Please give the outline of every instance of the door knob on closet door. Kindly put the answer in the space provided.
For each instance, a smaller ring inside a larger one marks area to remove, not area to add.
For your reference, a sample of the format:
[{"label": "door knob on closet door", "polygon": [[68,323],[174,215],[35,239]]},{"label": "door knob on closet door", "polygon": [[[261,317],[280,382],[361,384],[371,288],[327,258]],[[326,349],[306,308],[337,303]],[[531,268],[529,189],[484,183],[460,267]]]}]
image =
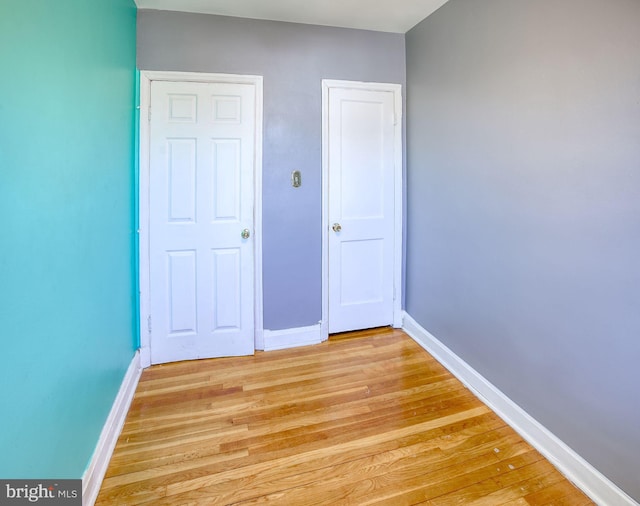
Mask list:
[{"label": "door knob on closet door", "polygon": [[334,223],[332,227],[333,231],[337,233],[341,231],[342,229],[341,225],[338,223]]},{"label": "door knob on closet door", "polygon": [[244,239],[248,239],[250,237],[250,233],[249,229],[244,229],[241,234],[241,237]]}]

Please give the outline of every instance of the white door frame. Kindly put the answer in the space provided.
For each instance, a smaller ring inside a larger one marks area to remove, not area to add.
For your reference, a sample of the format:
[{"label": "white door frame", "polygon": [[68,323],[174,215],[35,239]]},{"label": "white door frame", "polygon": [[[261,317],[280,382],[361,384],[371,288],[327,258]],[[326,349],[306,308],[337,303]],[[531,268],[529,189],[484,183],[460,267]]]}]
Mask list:
[{"label": "white door frame", "polygon": [[322,340],[328,339],[329,297],[329,197],[328,193],[329,183],[329,155],[328,151],[329,129],[329,92],[331,88],[335,88],[392,92],[394,97],[394,107],[395,111],[394,126],[394,239],[393,282],[394,297],[393,304],[393,326],[398,328],[402,326],[402,232],[403,228],[402,209],[403,186],[402,115],[402,88],[401,84],[381,83],[372,83],[351,81],[322,79],[322,86],[322,307],[321,336]]},{"label": "white door frame", "polygon": [[150,345],[150,293],[149,218],[150,146],[150,102],[152,81],[250,84],[255,86],[256,94],[255,98],[256,110],[255,123],[254,204],[254,336],[256,349],[264,349],[262,272],[262,153],[263,131],[263,76],[159,71],[140,71],[140,120],[139,143],[139,270],[140,302],[140,358],[142,367],[147,367],[151,364]]}]

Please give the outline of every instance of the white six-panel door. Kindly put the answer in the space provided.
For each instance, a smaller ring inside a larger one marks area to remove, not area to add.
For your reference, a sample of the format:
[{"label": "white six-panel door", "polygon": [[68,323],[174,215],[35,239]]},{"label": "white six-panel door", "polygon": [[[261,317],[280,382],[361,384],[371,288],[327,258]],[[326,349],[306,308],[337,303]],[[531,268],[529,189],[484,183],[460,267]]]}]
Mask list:
[{"label": "white six-panel door", "polygon": [[254,174],[255,152],[255,88],[248,84],[151,81],[149,144],[149,292],[151,363],[157,363],[200,358],[251,354],[254,350]]},{"label": "white six-panel door", "polygon": [[347,85],[329,87],[326,93],[325,153],[328,176],[328,332],[332,333],[394,324],[394,311],[395,307],[394,280],[397,259],[397,201],[398,125],[397,96],[393,90],[351,88]]}]

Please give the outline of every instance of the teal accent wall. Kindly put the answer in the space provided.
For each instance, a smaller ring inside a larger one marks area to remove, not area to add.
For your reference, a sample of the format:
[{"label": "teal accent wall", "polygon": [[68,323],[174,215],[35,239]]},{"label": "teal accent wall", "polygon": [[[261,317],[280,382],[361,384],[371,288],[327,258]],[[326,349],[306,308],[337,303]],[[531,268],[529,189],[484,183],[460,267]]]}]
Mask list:
[{"label": "teal accent wall", "polygon": [[135,191],[135,62],[136,12],[133,0],[3,0],[0,4],[0,188],[0,374],[0,478],[80,478],[85,471],[136,346],[135,237],[134,197]]}]

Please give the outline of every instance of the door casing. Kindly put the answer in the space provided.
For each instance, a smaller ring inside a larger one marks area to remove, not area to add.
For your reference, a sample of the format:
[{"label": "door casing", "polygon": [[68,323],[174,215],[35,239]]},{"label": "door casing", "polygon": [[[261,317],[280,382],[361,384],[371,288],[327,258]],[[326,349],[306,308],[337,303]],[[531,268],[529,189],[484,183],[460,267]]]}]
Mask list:
[{"label": "door casing", "polygon": [[151,326],[150,313],[149,203],[150,147],[149,130],[151,86],[151,81],[165,81],[250,84],[255,85],[256,95],[254,182],[254,338],[256,349],[264,349],[262,272],[262,200],[263,80],[262,76],[203,73],[150,71],[140,71],[140,119],[139,142],[138,220],[139,252],[139,278],[140,296],[139,300],[140,320],[140,358],[142,367],[147,367],[151,364],[150,343]]},{"label": "door casing", "polygon": [[329,132],[329,93],[331,88],[366,90],[392,92],[394,97],[395,120],[394,125],[394,234],[393,287],[394,293],[393,306],[393,326],[398,328],[402,326],[402,264],[403,194],[402,105],[402,88],[400,84],[384,83],[374,83],[324,79],[322,83],[322,256],[322,305],[321,336],[322,340],[328,339],[329,331],[329,237],[330,230],[329,223],[329,154],[328,150]]}]

